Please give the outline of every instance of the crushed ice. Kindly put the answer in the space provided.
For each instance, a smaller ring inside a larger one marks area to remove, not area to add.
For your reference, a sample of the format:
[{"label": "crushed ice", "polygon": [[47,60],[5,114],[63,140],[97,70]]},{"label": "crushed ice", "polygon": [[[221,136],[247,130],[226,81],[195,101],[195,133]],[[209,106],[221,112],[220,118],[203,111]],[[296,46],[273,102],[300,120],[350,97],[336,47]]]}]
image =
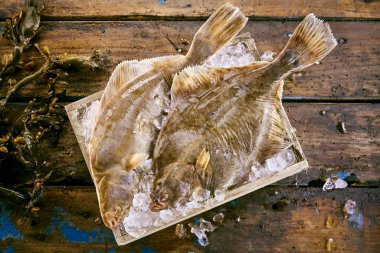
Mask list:
[{"label": "crushed ice", "polygon": [[273,61],[274,57],[274,53],[271,51],[266,51],[262,54],[264,55],[261,55],[261,60],[264,61]]},{"label": "crushed ice", "polygon": [[335,189],[343,189],[347,187],[348,185],[348,183],[344,180],[340,178],[327,178],[327,179],[324,185],[323,186],[323,191],[327,191]]},{"label": "crushed ice", "polygon": [[246,48],[242,42],[240,42],[235,45],[230,45],[232,46],[225,47],[220,50],[214,55],[209,59],[207,60],[205,64],[207,65],[219,67],[228,67],[246,65],[246,64],[254,61],[255,59],[253,55],[249,53],[248,53]]},{"label": "crushed ice", "polygon": [[[194,213],[196,211],[225,200],[226,194],[226,189],[216,189],[213,194],[208,190],[199,189],[193,192],[188,203],[182,204],[176,203],[173,208],[154,212],[150,211],[149,206],[151,202],[150,196],[153,179],[153,173],[151,169],[151,158],[133,170],[138,176],[138,187],[139,191],[134,197],[133,202],[128,215],[124,218],[123,223],[125,231],[130,235],[134,237],[140,237],[153,227],[159,227]],[[235,44],[221,50],[207,61],[207,65],[228,67],[232,66],[245,65],[255,60],[253,55],[248,52],[242,42]],[[278,172],[295,163],[295,155],[291,149],[286,149],[266,161],[264,166],[257,164],[252,167],[248,183],[270,174]],[[95,113],[100,103],[98,99],[91,103],[78,106],[76,111],[81,137],[84,138],[86,147],[90,139],[94,123]],[[208,245],[208,240],[206,233],[212,231],[216,228],[210,222],[202,220],[200,226],[195,225],[191,227],[191,232],[197,236],[200,244],[204,246]],[[273,53],[268,51],[263,54],[263,60],[269,61],[273,60]],[[215,222],[222,222],[224,217],[222,214],[215,217]],[[153,122],[157,128],[161,128],[162,122]],[[179,235],[183,236],[183,227],[178,227]]]},{"label": "crushed ice", "polygon": [[224,219],[224,215],[223,213],[219,213],[213,216],[213,221],[215,222],[222,223]]},{"label": "crushed ice", "polygon": [[80,135],[84,138],[85,142],[86,147],[87,146],[90,140],[94,124],[96,111],[98,110],[100,104],[100,100],[96,100],[89,103],[91,104],[85,105],[87,104],[82,104],[76,108],[76,116],[80,124]]},{"label": "crushed ice", "polygon": [[177,224],[175,229],[175,233],[178,238],[181,239],[186,238],[187,236],[187,230],[184,226],[183,224]]}]

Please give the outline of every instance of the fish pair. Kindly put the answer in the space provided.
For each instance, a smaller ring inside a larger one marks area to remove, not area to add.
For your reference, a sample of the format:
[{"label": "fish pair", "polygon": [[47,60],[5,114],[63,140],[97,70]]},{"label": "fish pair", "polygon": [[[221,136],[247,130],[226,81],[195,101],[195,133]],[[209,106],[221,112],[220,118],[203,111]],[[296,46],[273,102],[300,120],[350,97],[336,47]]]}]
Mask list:
[{"label": "fish pair", "polygon": [[[118,65],[112,75],[102,96],[100,108],[96,116],[95,125],[88,148],[90,160],[90,169],[97,192],[101,214],[105,225],[111,228],[115,227],[128,212],[137,189],[136,184],[136,174],[130,172],[149,158],[153,159],[153,169],[155,176],[152,197],[151,210],[158,211],[169,207],[178,202],[187,201],[192,192],[201,187],[213,191],[217,189],[230,189],[241,184],[254,163],[262,163],[269,157],[290,145],[286,140],[284,117],[281,105],[282,87],[283,80],[290,74],[303,69],[322,59],[336,46],[336,42],[328,26],[312,14],[308,15],[296,29],[285,48],[273,62],[255,62],[241,67],[221,68],[200,65],[230,41],[246,24],[247,18],[235,7],[228,3],[217,10],[197,32],[187,55],[168,56],[138,61],[125,61]],[[157,126],[167,113],[167,119],[160,130]]]}]

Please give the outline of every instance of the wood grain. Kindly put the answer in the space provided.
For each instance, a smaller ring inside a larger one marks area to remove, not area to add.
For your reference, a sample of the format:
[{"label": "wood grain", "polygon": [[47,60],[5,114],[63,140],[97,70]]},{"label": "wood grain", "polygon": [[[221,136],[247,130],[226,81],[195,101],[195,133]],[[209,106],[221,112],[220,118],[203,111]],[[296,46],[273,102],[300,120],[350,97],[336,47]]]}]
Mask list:
[{"label": "wood grain", "polygon": [[[57,87],[66,89],[69,97],[81,97],[89,95],[104,88],[110,73],[118,62],[127,59],[139,59],[177,53],[175,47],[169,42],[168,38],[185,52],[188,47],[180,43],[182,38],[191,41],[194,34],[203,22],[164,22],[160,21],[150,22],[47,22],[43,24],[46,31],[38,44],[48,46],[53,54],[59,55],[64,53],[90,55],[94,50],[99,50],[105,54],[110,62],[107,71],[97,72],[86,71],[82,73],[78,71],[69,72],[68,87]],[[337,39],[342,43],[318,65],[314,65],[304,71],[292,82],[288,82],[285,88],[285,96],[332,97],[332,98],[345,97],[358,98],[362,97],[373,98],[380,98],[380,84],[379,80],[380,66],[380,22],[329,22]],[[249,22],[243,32],[250,32],[256,40],[258,49],[262,53],[268,50],[278,53],[285,45],[289,38],[288,34],[294,29],[299,22],[285,22],[258,21],[256,22]],[[30,97],[45,93],[47,88],[36,81],[37,85],[30,84],[16,94],[14,98],[21,101],[23,97]],[[4,39],[0,39],[0,54],[10,51],[10,44]],[[0,96],[5,96],[5,89],[3,85],[0,89]]]},{"label": "wood grain", "polygon": [[[126,2],[122,0],[111,0],[107,1],[97,0],[84,0],[80,1],[72,0],[44,0],[45,10],[43,14],[45,19],[76,20],[93,19],[91,20],[150,19],[197,19],[209,16],[220,6],[227,1],[222,0],[206,1],[198,0],[180,0],[176,1],[156,0],[152,1],[144,0],[133,0]],[[312,12],[321,17],[350,19],[379,18],[380,2],[375,0],[339,0],[335,1],[325,0],[316,1],[296,0],[231,0],[230,2],[241,9],[245,15],[254,18],[300,18]],[[23,2],[18,0],[0,1],[0,16],[7,16],[17,11],[21,7]]]},{"label": "wood grain", "polygon": [[[189,238],[180,240],[174,234],[174,227],[168,228],[150,236],[126,246],[116,247],[111,231],[100,224],[95,224],[95,219],[100,217],[94,188],[71,188],[53,187],[47,189],[46,199],[41,202],[37,217],[33,219],[33,226],[16,224],[20,214],[7,211],[13,206],[0,205],[2,209],[2,217],[7,214],[9,222],[17,229],[19,235],[24,236],[22,241],[16,238],[0,241],[0,248],[12,247],[17,252],[155,252],[260,252],[326,252],[326,240],[332,237],[337,247],[336,252],[360,252],[363,248],[367,252],[376,252],[380,244],[379,215],[378,208],[380,200],[380,193],[378,188],[364,188],[337,190],[330,192],[324,192],[320,189],[310,188],[298,188],[266,187],[201,215],[205,220],[212,220],[213,215],[220,212],[224,213],[226,219],[215,231],[209,234],[210,245],[205,248],[199,246],[193,236]],[[342,207],[349,198],[357,202],[358,214],[363,215],[363,223],[361,228],[356,228],[354,223],[350,222],[344,218]],[[332,228],[326,228],[326,220],[329,216],[334,219],[334,224]],[[186,226],[197,219],[191,219],[183,223]],[[239,216],[241,221],[235,222]]]},{"label": "wood grain", "polygon": [[[379,185],[380,181],[379,171],[380,165],[380,117],[379,112],[380,104],[318,104],[296,103],[285,103],[284,105],[292,126],[297,130],[296,134],[300,141],[303,150],[310,165],[310,169],[279,183],[288,185],[292,184],[307,185],[311,182],[330,175],[342,170],[356,174],[362,185]],[[48,150],[47,159],[54,170],[51,183],[61,183],[77,185],[92,185],[91,179],[76,139],[69,122],[68,121],[62,133],[58,145],[45,144],[43,150]],[[1,181],[11,183],[21,183],[24,177],[32,176],[23,174],[22,167],[16,164],[12,169],[5,167],[0,172]],[[335,126],[340,122],[345,122],[348,133],[342,135]],[[323,116],[319,115],[323,110],[327,114]]]}]

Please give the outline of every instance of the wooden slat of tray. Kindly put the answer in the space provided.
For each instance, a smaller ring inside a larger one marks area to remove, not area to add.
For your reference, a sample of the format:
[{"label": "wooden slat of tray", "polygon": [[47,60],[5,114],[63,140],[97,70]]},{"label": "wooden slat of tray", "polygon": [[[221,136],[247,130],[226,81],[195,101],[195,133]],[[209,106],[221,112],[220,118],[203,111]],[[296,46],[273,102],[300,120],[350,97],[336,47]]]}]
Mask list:
[{"label": "wooden slat of tray", "polygon": [[[13,248],[15,252],[63,252],[67,253],[88,252],[154,252],[158,253],[177,252],[227,252],[231,253],[252,252],[307,252],[314,253],[325,252],[327,239],[332,237],[337,245],[337,252],[361,252],[376,253],[380,247],[379,214],[380,193],[378,188],[348,188],[325,193],[319,188],[277,187],[268,187],[258,190],[243,197],[234,202],[227,203],[200,216],[210,221],[216,213],[223,212],[226,220],[213,232],[208,234],[210,245],[205,248],[201,247],[194,242],[193,237],[186,239],[178,239],[174,234],[174,226],[163,230],[148,237],[125,246],[117,247],[111,231],[102,224],[96,224],[95,219],[100,217],[94,187],[47,187],[45,198],[41,201],[39,215],[35,217],[33,226],[17,225],[17,207],[6,206],[0,203],[2,217],[9,217],[8,226],[14,226],[23,240],[11,239],[0,241],[0,249]],[[356,201],[363,215],[363,229],[357,229],[349,225],[343,216],[342,207],[349,198]],[[326,217],[333,217],[335,225],[330,229],[326,228]],[[190,219],[182,223],[189,229],[187,224],[195,220]],[[239,224],[235,221],[238,217],[242,218]],[[73,231],[77,237],[70,236]]]},{"label": "wooden slat of tray", "polygon": [[[182,38],[191,41],[194,34],[201,25],[203,21],[175,22],[165,22],[161,21],[149,22],[44,22],[45,31],[39,43],[42,47],[47,45],[53,55],[67,53],[91,55],[94,50],[99,50],[107,54],[110,66],[107,71],[95,72],[90,71],[82,72],[78,71],[70,72],[67,80],[69,84],[64,86],[57,84],[57,90],[66,89],[68,97],[72,100],[78,97],[84,97],[103,89],[109,77],[110,73],[118,62],[125,59],[152,57],[177,53],[167,37],[185,52],[188,47],[180,43]],[[380,44],[380,22],[329,22],[335,37],[345,44],[340,44],[319,64],[306,69],[301,77],[297,77],[294,83],[287,82],[284,89],[284,96],[321,97],[339,98],[343,97],[360,98],[380,98],[380,85],[379,81],[380,65]],[[299,22],[295,21],[289,22],[255,21],[248,23],[243,32],[250,32],[255,40],[258,48],[261,53],[267,50],[278,52],[283,48],[289,39],[287,34],[293,30]],[[17,101],[48,93],[48,87],[37,82],[36,84],[29,84],[19,91],[14,97]],[[6,39],[0,39],[0,55],[11,50],[11,45]],[[6,88],[3,84],[0,88],[0,97],[4,96]]]},{"label": "wooden slat of tray", "polygon": [[[131,0],[127,2],[123,0],[84,0],[80,1],[72,0],[45,0],[41,2],[45,4],[44,18],[53,19],[78,20],[83,19],[103,20],[126,19],[169,19],[202,18],[210,15],[220,6],[227,1],[222,0],[206,1],[198,0],[179,0],[175,1],[155,0]],[[245,15],[255,18],[265,17],[270,18],[278,18],[301,17],[313,12],[320,16],[324,17],[357,19],[366,18],[380,18],[380,5],[379,1],[369,1],[339,0],[335,1],[327,0],[312,1],[302,0],[274,0],[270,1],[250,0],[230,0],[230,2],[241,9]],[[0,17],[7,16],[16,12],[23,5],[23,1],[15,0],[8,0],[0,2]]]},{"label": "wooden slat of tray", "polygon": [[[133,237],[127,234],[118,228],[112,229],[118,245],[128,244],[142,238],[187,219],[202,213],[254,191],[300,172],[308,167],[308,164],[301,147],[294,133],[294,131],[287,117],[285,118],[285,126],[287,133],[287,135],[291,142],[294,149],[296,159],[296,163],[279,172],[274,173],[263,177],[255,181],[240,187],[227,193],[225,200],[220,202],[214,201],[206,208],[195,209],[195,210],[185,217],[158,227],[153,227],[147,228],[147,233],[139,237]],[[88,105],[92,102],[99,99],[102,93],[101,91],[90,96],[75,102],[66,106],[66,110],[70,121],[76,135],[84,157],[88,167],[89,167],[88,154],[84,141],[80,134],[81,127],[77,117],[76,108],[81,105]],[[285,110],[282,108],[285,116],[286,114]]]}]

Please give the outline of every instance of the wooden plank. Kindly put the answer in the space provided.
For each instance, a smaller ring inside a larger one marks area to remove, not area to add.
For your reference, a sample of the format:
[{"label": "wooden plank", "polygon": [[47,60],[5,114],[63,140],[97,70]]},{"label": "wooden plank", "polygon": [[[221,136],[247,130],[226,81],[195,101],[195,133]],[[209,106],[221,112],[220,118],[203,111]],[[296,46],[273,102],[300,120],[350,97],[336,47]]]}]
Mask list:
[{"label": "wooden plank", "polygon": [[[378,188],[363,188],[336,190],[332,192],[324,192],[320,189],[310,188],[299,188],[267,187],[252,193],[233,202],[229,203],[198,216],[210,221],[215,213],[223,212],[226,219],[216,230],[209,235],[210,245],[205,248],[199,246],[193,237],[180,240],[174,234],[174,226],[126,246],[118,247],[112,237],[111,230],[95,223],[95,219],[99,217],[98,207],[94,188],[71,188],[53,187],[47,189],[46,198],[41,201],[39,215],[33,219],[33,226],[27,225],[19,225],[17,207],[0,204],[1,212],[0,224],[5,231],[0,239],[0,247],[14,250],[14,252],[165,252],[326,252],[326,241],[332,237],[337,247],[335,252],[377,252],[380,246],[379,211],[380,192]],[[363,218],[359,225],[344,219],[342,208],[348,199],[356,201],[359,213]],[[334,220],[332,228],[326,228],[326,221],[329,216]],[[183,223],[195,222],[194,218]],[[240,222],[235,221],[240,216]]]},{"label": "wooden plank", "polygon": [[[75,97],[87,96],[104,88],[110,73],[118,62],[127,59],[153,57],[177,53],[168,38],[185,52],[189,46],[181,45],[181,38],[191,41],[194,34],[203,22],[164,22],[160,21],[150,22],[137,22],[47,22],[43,24],[46,31],[38,44],[49,46],[51,52],[58,55],[66,53],[91,55],[94,50],[99,50],[106,54],[110,62],[108,71],[98,72],[87,71],[83,73],[75,71],[69,73],[67,91],[68,96]],[[329,22],[335,35],[343,44],[338,45],[336,49],[322,61],[322,64],[313,66],[307,69],[293,82],[288,82],[285,88],[285,96],[332,97],[365,97],[380,98],[379,74],[380,70],[380,22]],[[249,22],[243,32],[250,32],[257,43],[258,50],[262,53],[268,50],[279,53],[288,41],[288,35],[296,26],[300,22],[279,22],[259,21],[257,22]],[[31,84],[26,87],[16,94],[15,98],[20,99],[33,96],[46,92],[46,87],[40,84]],[[10,50],[10,43],[0,38],[0,55]],[[3,85],[0,89],[0,96],[5,96],[5,89]]]},{"label": "wooden plank", "polygon": [[[323,104],[285,103],[284,106],[287,111],[292,126],[297,130],[296,134],[301,143],[301,146],[310,165],[309,171],[300,173],[296,177],[292,177],[281,183],[306,185],[310,182],[339,171],[343,169],[347,172],[355,173],[362,184],[369,184],[379,185],[380,151],[380,117],[378,113],[380,109],[380,104]],[[83,156],[69,122],[67,122],[57,146],[47,144],[45,149],[50,155],[49,161],[56,172],[52,174],[52,180],[56,183],[60,183],[79,185],[92,184]],[[11,164],[9,168],[0,170],[0,178],[6,182],[16,183],[21,181],[22,169]],[[345,123],[348,133],[342,135],[335,126],[341,121]],[[319,114],[325,110],[325,117]]]},{"label": "wooden plank", "polygon": [[[220,6],[226,2],[223,0],[206,1],[198,0],[181,0],[175,1],[157,0],[153,1],[143,0],[132,0],[127,3],[122,0],[86,0],[82,1],[68,0],[44,0],[45,10],[43,14],[45,19],[66,20],[86,20],[90,19],[94,20],[145,19],[181,19],[188,18],[197,19],[209,16]],[[231,0],[230,2],[238,7],[248,16],[252,18],[298,18],[306,15],[311,12],[315,12],[319,16],[331,18],[355,19],[370,18],[379,18],[380,2],[375,0],[364,0],[360,1],[350,0],[340,0],[336,1],[324,0],[317,1],[295,0]],[[23,2],[18,0],[9,0],[0,2],[0,16],[7,16],[18,11],[23,6]]]}]

